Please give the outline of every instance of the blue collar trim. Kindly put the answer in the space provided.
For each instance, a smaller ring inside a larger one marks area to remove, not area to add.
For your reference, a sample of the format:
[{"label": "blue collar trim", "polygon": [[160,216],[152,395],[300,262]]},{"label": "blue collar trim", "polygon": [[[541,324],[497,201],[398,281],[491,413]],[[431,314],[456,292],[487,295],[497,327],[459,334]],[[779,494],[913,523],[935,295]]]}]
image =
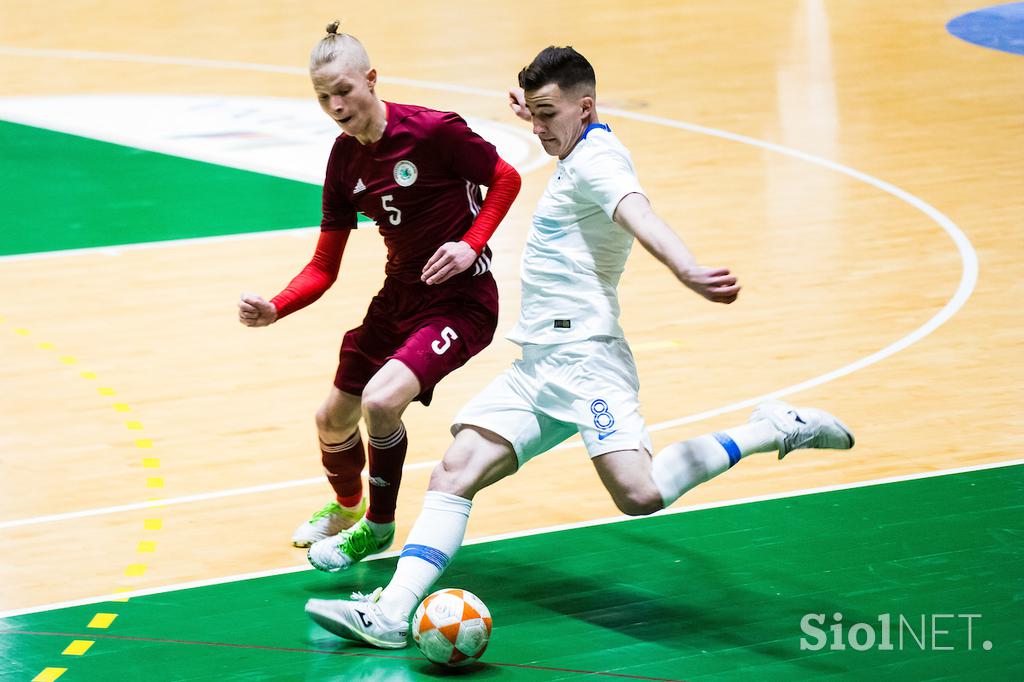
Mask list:
[{"label": "blue collar trim", "polygon": [[597,129],[601,129],[606,131],[611,132],[610,126],[606,124],[596,123],[591,123],[585,130],[580,139],[585,139],[591,130]]}]

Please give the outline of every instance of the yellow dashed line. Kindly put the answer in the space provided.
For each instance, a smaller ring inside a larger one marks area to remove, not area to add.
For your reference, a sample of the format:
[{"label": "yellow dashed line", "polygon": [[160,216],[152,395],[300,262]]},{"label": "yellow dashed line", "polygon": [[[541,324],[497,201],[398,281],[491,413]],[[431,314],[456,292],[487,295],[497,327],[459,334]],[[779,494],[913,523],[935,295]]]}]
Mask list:
[{"label": "yellow dashed line", "polygon": [[144,575],[147,569],[147,565],[143,564],[129,564],[124,571],[124,575],[128,577],[138,577]]},{"label": "yellow dashed line", "polygon": [[[134,588],[128,587],[119,587],[115,589],[115,593],[125,593],[134,591]],[[126,597],[113,598],[109,601],[116,602],[120,602],[124,603],[129,601],[129,597],[125,596]]]},{"label": "yellow dashed line", "polygon": [[69,655],[82,656],[94,643],[94,641],[86,640],[75,640],[61,653],[64,655]]},{"label": "yellow dashed line", "polygon": [[104,629],[110,626],[117,617],[117,614],[103,613],[96,613],[94,616],[87,626],[87,627],[92,628]]},{"label": "yellow dashed line", "polygon": [[[71,656],[83,656],[93,645],[95,641],[75,639],[63,650],[62,655]],[[61,667],[46,667],[34,678],[32,682],[52,682],[62,676],[68,669]],[[119,615],[110,613],[96,613],[88,624],[89,628],[104,629],[109,627]],[[126,566],[124,576],[137,577],[144,575],[148,568],[146,564],[134,563]],[[138,541],[136,549],[137,553],[155,553],[158,543],[153,540]],[[157,531],[162,529],[162,518],[146,518],[144,522],[144,531]],[[160,457],[146,457],[142,460],[144,468],[152,469],[159,468],[161,464]],[[147,488],[164,488],[164,479],[160,477],[147,477],[146,482]],[[143,438],[134,440],[135,447],[142,449],[153,449],[152,439]],[[143,431],[143,426],[139,420],[130,420],[125,422],[126,429],[134,431]],[[117,395],[115,389],[108,386],[97,387],[99,395],[108,397]],[[63,365],[78,365],[78,360],[74,356],[64,355],[58,358]],[[112,407],[118,412],[125,413],[132,411],[128,403],[112,403]],[[38,342],[37,347],[42,350],[55,351],[57,346],[49,342]],[[97,380],[97,374],[92,371],[80,371],[80,377],[87,380]],[[31,330],[24,328],[14,328],[14,333],[26,337],[33,335]],[[117,587],[116,593],[132,592],[133,588],[126,587]],[[111,598],[111,602],[128,602],[130,597]],[[163,502],[161,497],[150,497],[149,502]],[[0,316],[0,324],[7,321],[6,317]],[[161,503],[152,506],[163,506]]]}]

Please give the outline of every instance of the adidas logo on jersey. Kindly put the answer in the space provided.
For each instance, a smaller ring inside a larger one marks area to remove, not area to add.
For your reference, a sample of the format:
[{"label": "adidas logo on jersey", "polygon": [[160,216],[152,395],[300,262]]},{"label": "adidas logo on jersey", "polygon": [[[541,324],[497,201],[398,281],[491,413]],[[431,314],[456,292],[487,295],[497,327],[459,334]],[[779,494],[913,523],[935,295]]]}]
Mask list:
[{"label": "adidas logo on jersey", "polygon": [[361,178],[359,178],[353,190],[353,194],[355,194],[366,190],[366,186]]}]

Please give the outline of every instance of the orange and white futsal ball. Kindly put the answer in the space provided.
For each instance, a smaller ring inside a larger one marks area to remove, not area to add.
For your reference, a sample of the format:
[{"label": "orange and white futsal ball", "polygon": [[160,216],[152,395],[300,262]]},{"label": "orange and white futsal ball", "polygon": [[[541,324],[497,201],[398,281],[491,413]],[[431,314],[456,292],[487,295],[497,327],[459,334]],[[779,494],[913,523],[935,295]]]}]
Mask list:
[{"label": "orange and white futsal ball", "polygon": [[480,659],[488,644],[492,628],[492,621],[488,608],[480,599],[470,592],[460,589],[443,589],[434,592],[425,598],[416,610],[412,620],[412,634],[414,641],[427,659],[442,666],[453,667],[468,665]]}]

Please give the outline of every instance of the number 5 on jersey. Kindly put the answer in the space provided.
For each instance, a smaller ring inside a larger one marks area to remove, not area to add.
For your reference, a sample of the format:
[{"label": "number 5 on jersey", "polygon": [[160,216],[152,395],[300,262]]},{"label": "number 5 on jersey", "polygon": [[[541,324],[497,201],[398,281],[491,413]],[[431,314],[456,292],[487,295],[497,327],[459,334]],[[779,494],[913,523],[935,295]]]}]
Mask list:
[{"label": "number 5 on jersey", "polygon": [[400,224],[402,216],[400,209],[390,204],[393,199],[393,195],[383,195],[381,198],[383,209],[389,213],[388,219],[391,224],[396,226]]},{"label": "number 5 on jersey", "polygon": [[459,338],[457,333],[450,327],[447,326],[441,330],[441,339],[433,341],[431,345],[432,350],[438,355],[443,355],[451,346],[453,341]]}]

